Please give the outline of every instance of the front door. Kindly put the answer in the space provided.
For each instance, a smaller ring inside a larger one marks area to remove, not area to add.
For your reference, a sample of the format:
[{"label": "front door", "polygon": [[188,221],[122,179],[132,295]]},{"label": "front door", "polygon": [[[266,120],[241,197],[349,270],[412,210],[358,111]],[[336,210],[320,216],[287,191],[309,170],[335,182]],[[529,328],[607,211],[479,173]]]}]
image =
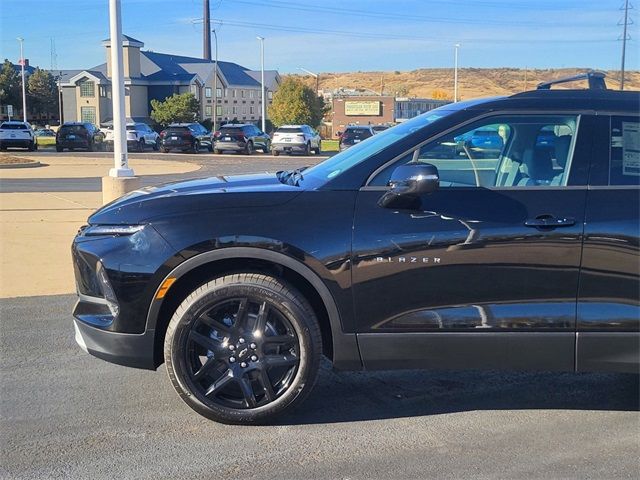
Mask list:
[{"label": "front door", "polygon": [[[567,115],[495,115],[477,120],[416,148],[373,175],[358,195],[354,223],[353,252],[353,280],[359,342],[365,367],[430,368],[528,368],[573,370],[574,359],[576,309],[590,145],[590,117]],[[431,163],[439,169],[441,185],[437,191],[414,200],[411,204],[389,208],[378,205],[392,170],[402,163]]]}]

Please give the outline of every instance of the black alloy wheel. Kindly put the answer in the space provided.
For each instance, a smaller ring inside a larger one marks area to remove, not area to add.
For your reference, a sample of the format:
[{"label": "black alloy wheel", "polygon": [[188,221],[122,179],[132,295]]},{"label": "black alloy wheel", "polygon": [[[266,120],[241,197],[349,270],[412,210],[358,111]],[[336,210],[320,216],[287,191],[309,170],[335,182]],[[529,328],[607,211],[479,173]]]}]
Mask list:
[{"label": "black alloy wheel", "polygon": [[246,142],[245,153],[247,155],[252,155],[253,153],[253,143],[250,141]]},{"label": "black alloy wheel", "polygon": [[306,156],[310,156],[311,154],[311,147],[310,143],[307,143],[306,146],[304,154]]},{"label": "black alloy wheel", "polygon": [[142,153],[145,149],[145,143],[144,139],[140,139],[138,143],[138,151]]},{"label": "black alloy wheel", "polygon": [[320,332],[314,312],[304,298],[291,287],[276,278],[257,274],[235,274],[216,279],[199,288],[186,298],[176,311],[168,327],[165,343],[165,359],[169,375],[175,389],[189,406],[204,416],[223,423],[252,424],[267,421],[304,398],[313,386],[318,370],[321,348]]}]

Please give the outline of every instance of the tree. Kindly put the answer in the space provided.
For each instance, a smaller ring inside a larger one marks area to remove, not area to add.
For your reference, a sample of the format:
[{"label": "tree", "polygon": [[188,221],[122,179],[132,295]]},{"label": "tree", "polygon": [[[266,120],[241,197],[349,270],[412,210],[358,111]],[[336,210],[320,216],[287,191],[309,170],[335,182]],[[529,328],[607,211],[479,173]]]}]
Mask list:
[{"label": "tree", "polygon": [[0,70],[0,104],[5,105],[13,105],[16,110],[21,107],[22,103],[21,90],[21,80],[12,63],[6,58]]},{"label": "tree", "polygon": [[292,77],[285,79],[274,94],[272,103],[269,108],[269,117],[276,127],[287,124],[307,124],[313,127],[317,127],[322,122],[326,109],[324,101],[322,97],[318,97],[312,89],[304,84],[300,79]]},{"label": "tree", "polygon": [[192,93],[184,93],[182,94],[176,94],[166,98],[164,102],[153,99],[151,103],[152,110],[151,117],[155,122],[164,126],[174,122],[193,122],[198,118],[200,109],[199,104],[195,97]]},{"label": "tree", "polygon": [[431,95],[432,99],[439,100],[452,101],[453,97],[446,91],[442,89],[434,89],[431,93]]},{"label": "tree", "polygon": [[27,82],[27,90],[29,97],[29,109],[35,113],[46,114],[48,118],[57,113],[58,105],[58,93],[55,78],[48,72],[37,67],[35,72],[31,74]]}]

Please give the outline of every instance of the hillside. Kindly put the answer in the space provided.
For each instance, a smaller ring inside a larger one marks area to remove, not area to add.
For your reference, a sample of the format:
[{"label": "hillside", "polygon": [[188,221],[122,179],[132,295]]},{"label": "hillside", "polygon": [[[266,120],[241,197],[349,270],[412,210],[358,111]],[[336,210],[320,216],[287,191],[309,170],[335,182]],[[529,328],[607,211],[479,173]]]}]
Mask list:
[{"label": "hillside", "polygon": [[[432,98],[435,90],[439,90],[451,97],[453,96],[453,69],[420,69],[412,71],[333,73],[320,73],[320,90],[333,90],[337,88],[349,88],[370,89],[379,93],[383,84],[385,94],[399,96]],[[587,70],[583,68],[547,69],[528,70],[507,68],[484,69],[476,68],[464,68],[458,70],[459,80],[459,94],[461,99],[510,94],[533,88],[540,82],[572,75]],[[640,90],[640,71],[629,71],[625,73],[626,81],[625,89]],[[618,89],[619,71],[611,71],[606,73],[608,88]],[[293,75],[303,79],[310,86],[315,88],[315,79],[307,75]],[[564,88],[571,88],[570,83]],[[578,86],[582,88],[583,83]]]}]

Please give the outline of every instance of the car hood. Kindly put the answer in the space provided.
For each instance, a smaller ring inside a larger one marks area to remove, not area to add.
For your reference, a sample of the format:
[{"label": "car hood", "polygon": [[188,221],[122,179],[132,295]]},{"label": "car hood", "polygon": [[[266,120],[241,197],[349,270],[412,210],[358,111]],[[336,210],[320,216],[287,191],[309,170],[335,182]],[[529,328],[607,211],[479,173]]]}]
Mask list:
[{"label": "car hood", "polygon": [[106,205],[90,216],[88,220],[90,224],[136,224],[150,221],[154,218],[171,215],[191,213],[204,210],[256,207],[270,207],[288,202],[302,192],[301,188],[283,184],[277,178],[275,174],[254,174],[211,177],[175,182],[142,188],[134,191]]}]

